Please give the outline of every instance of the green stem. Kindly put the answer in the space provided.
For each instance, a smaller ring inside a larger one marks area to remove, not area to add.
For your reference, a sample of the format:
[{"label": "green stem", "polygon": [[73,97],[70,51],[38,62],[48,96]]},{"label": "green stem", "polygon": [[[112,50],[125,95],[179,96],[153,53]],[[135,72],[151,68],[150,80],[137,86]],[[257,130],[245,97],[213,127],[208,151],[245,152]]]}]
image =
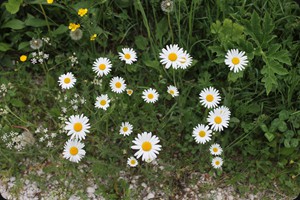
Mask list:
[{"label": "green stem", "polygon": [[49,33],[51,31],[48,20],[48,18],[43,7],[41,3],[39,4],[41,9],[46,21],[47,26]]},{"label": "green stem", "polygon": [[168,24],[170,29],[172,41],[172,45],[174,42],[174,36],[171,24],[170,18],[170,14],[168,12]]}]

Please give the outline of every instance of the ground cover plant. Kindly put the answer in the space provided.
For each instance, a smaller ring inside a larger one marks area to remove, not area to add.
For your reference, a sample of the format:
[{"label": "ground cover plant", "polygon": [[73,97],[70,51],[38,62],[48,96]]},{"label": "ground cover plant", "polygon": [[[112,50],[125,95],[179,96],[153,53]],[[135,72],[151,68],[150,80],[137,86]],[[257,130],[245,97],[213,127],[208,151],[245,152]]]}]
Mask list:
[{"label": "ground cover plant", "polygon": [[[290,0],[249,1],[229,0],[224,1],[194,0],[156,0],[142,1],[138,0],[92,1],[10,0],[1,4],[0,25],[0,152],[1,180],[8,185],[12,178],[14,183],[10,188],[11,198],[18,198],[24,191],[25,179],[35,183],[35,198],[84,199],[139,199],[149,195],[141,196],[145,184],[164,193],[156,193],[155,198],[182,198],[182,188],[197,181],[199,174],[214,181],[214,185],[207,183],[197,189],[198,198],[213,188],[231,186],[242,197],[248,193],[267,192],[262,198],[268,199],[267,193],[279,198],[292,198],[300,192],[300,159],[299,155],[300,129],[300,85],[299,44],[300,14],[299,4]],[[134,189],[132,180],[139,177]]]}]

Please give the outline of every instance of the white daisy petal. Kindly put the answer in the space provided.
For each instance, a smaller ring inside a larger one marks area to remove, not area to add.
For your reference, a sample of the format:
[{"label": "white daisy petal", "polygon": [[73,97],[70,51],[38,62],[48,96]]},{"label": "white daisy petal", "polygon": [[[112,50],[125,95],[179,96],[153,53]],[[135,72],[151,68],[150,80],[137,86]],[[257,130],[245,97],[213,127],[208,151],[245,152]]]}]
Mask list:
[{"label": "white daisy petal", "polygon": [[200,95],[200,102],[204,107],[208,108],[212,108],[216,107],[219,103],[221,99],[219,93],[219,91],[212,87],[208,87],[210,88],[204,88],[199,95]]},{"label": "white daisy petal", "polygon": [[96,98],[95,106],[96,108],[100,108],[104,110],[108,110],[107,109],[110,105],[109,106],[110,100],[111,99],[109,99],[107,94],[103,94],[99,96]]},{"label": "white daisy petal", "polygon": [[142,94],[143,94],[142,98],[143,98],[145,102],[150,103],[155,103],[158,99],[159,95],[155,89],[150,88],[146,90],[144,90]]},{"label": "white daisy petal", "polygon": [[211,135],[212,131],[209,128],[209,126],[206,126],[202,124],[198,124],[193,130],[193,134],[192,134],[194,138],[197,143],[205,144],[207,142],[211,140]]},{"label": "white daisy petal", "polygon": [[119,59],[123,61],[125,61],[125,63],[130,65],[134,62],[137,61],[137,56],[135,51],[131,48],[122,48],[122,52],[119,52]]},{"label": "white daisy petal", "polygon": [[188,67],[184,64],[187,64],[185,60],[185,63],[183,58],[189,59],[187,58],[187,54],[184,54],[183,49],[178,47],[177,43],[173,45],[167,45],[165,49],[162,49],[162,52],[159,57],[161,58],[160,62],[164,65],[166,69],[170,68],[172,65],[172,68],[177,69],[180,67],[183,68]]},{"label": "white daisy petal", "polygon": [[216,157],[212,159],[212,163],[211,163],[214,168],[217,169],[221,168],[221,167],[223,164],[223,159],[220,157]]},{"label": "white daisy petal", "polygon": [[138,165],[138,161],[133,157],[129,157],[131,158],[128,158],[127,163],[130,167],[136,167]]},{"label": "white daisy petal", "polygon": [[71,135],[71,139],[75,138],[75,139],[80,141],[83,139],[85,139],[86,133],[89,133],[90,124],[87,122],[89,121],[88,118],[82,115],[81,116],[77,115],[71,115],[66,123],[65,130],[69,131],[68,132],[68,135]]},{"label": "white daisy petal", "polygon": [[60,76],[58,81],[60,86],[61,86],[62,89],[69,89],[73,87],[76,82],[76,77],[75,79],[74,75],[70,72],[67,73]]},{"label": "white daisy petal", "polygon": [[167,87],[167,92],[173,97],[179,96],[179,92],[177,88],[177,87],[171,85]]},{"label": "white daisy petal", "polygon": [[133,126],[128,122],[122,122],[122,125],[121,125],[119,133],[124,136],[127,136],[131,134],[132,132]]},{"label": "white daisy petal", "polygon": [[84,149],[83,151],[84,144],[76,140],[70,139],[65,144],[64,148],[63,157],[70,160],[70,161],[78,163],[82,158],[85,154],[86,153]]},{"label": "white daisy petal", "polygon": [[245,69],[245,67],[247,64],[248,63],[247,56],[244,56],[246,52],[242,51],[240,53],[238,49],[231,49],[233,50],[228,50],[226,55],[225,58],[225,63],[230,69],[232,71],[235,73],[236,73]]},{"label": "white daisy petal", "polygon": [[110,82],[110,86],[113,92],[119,93],[123,93],[121,92],[125,91],[126,87],[125,80],[123,78],[119,77],[113,77]]},{"label": "white daisy petal", "polygon": [[111,61],[107,58],[100,57],[95,60],[93,64],[93,68],[92,68],[95,73],[99,76],[103,76],[109,74],[111,70],[112,66]]},{"label": "white daisy petal", "polygon": [[229,109],[225,106],[221,106],[221,107],[216,108],[213,110],[209,112],[209,116],[208,116],[207,120],[209,124],[210,126],[211,124],[211,129],[215,131],[223,131],[223,129],[228,127],[230,118],[230,114],[231,114]]},{"label": "white daisy petal", "polygon": [[221,155],[223,151],[220,145],[216,143],[214,145],[213,143],[210,147],[210,149],[209,149],[211,154],[214,155]]}]

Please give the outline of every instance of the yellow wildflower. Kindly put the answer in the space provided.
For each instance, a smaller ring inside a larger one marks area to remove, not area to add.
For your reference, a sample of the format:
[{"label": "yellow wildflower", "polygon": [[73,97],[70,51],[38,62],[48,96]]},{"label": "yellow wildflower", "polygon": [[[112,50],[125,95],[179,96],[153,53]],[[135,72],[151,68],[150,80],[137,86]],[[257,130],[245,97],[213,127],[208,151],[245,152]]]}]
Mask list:
[{"label": "yellow wildflower", "polygon": [[93,34],[90,38],[91,41],[94,41],[96,39],[97,35],[98,34]]},{"label": "yellow wildflower", "polygon": [[78,11],[78,15],[80,15],[82,17],[87,14],[88,10],[89,9],[84,8],[80,8]]},{"label": "yellow wildflower", "polygon": [[47,0],[48,5],[49,4],[51,4],[55,1],[53,0]]},{"label": "yellow wildflower", "polygon": [[80,24],[70,23],[69,25],[69,29],[72,31],[74,31],[79,28],[80,28]]},{"label": "yellow wildflower", "polygon": [[27,56],[25,55],[21,55],[20,57],[20,61],[23,62],[25,62],[27,60]]}]

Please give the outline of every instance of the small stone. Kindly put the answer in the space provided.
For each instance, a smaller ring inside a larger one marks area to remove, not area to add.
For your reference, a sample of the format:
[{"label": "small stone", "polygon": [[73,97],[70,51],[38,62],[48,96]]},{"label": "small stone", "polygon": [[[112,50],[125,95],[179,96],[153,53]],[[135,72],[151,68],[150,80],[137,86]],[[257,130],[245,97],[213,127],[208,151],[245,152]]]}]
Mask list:
[{"label": "small stone", "polygon": [[151,199],[155,197],[155,194],[151,192],[151,193],[148,194],[146,198],[149,199]]}]

